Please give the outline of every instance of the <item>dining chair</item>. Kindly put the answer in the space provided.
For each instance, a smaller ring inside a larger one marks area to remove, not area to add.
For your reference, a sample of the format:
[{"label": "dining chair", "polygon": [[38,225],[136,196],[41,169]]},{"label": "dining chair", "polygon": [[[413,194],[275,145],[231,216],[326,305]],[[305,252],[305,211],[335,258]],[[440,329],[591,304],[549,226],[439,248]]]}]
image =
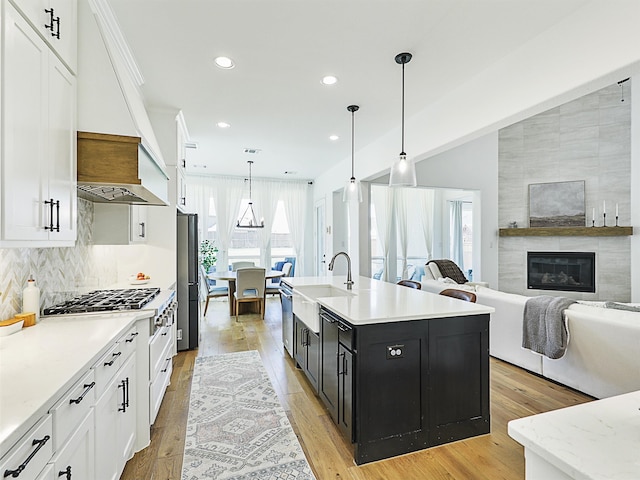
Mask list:
[{"label": "dining chair", "polygon": [[401,280],[397,282],[397,285],[403,286],[416,289],[421,289],[421,284],[418,282],[410,280]]},{"label": "dining chair", "polygon": [[206,300],[205,307],[203,315],[206,316],[208,308],[210,298],[227,297],[228,295],[228,287],[224,286],[217,286],[215,280],[210,280],[207,276],[206,271],[203,265],[200,265],[200,275],[202,284],[206,289]]},{"label": "dining chair", "polygon": [[255,267],[255,262],[249,261],[238,261],[232,263],[232,271],[236,271],[241,268]]},{"label": "dining chair", "polygon": [[284,263],[282,268],[283,276],[273,279],[270,283],[266,288],[266,294],[276,295],[280,295],[280,290],[279,286],[281,278],[287,277],[291,276],[292,270],[292,264],[288,262]]},{"label": "dining chair", "polygon": [[440,295],[446,296],[466,301],[476,303],[476,297],[475,293],[456,289],[446,289],[442,291],[441,290]]},{"label": "dining chair", "polygon": [[258,302],[260,306],[260,315],[264,319],[265,303],[265,269],[260,267],[248,267],[246,268],[241,268],[236,271],[236,289],[234,296],[236,315],[236,321],[238,321],[239,303]]}]

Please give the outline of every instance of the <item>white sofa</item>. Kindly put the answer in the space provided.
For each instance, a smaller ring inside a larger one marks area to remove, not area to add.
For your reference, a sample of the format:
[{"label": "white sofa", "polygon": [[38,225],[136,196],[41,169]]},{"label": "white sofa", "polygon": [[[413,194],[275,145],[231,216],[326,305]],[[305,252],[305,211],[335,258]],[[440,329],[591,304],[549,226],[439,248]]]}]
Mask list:
[{"label": "white sofa", "polygon": [[[477,302],[495,308],[490,325],[490,351],[491,355],[598,398],[604,398],[633,391],[640,390],[640,313],[577,303],[570,306],[565,312],[570,337],[566,353],[561,359],[553,360],[522,348],[522,321],[525,302],[529,297],[501,292],[478,285],[475,290]],[[438,286],[429,281],[426,291],[432,291]]]}]

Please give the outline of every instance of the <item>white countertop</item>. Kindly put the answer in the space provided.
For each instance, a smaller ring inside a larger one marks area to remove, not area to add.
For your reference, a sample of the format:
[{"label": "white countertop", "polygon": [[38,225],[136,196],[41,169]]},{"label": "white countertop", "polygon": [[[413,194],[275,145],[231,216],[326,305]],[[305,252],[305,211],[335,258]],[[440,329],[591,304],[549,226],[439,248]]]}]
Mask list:
[{"label": "white countertop", "polygon": [[585,480],[640,480],[640,391],[630,393],[561,409],[511,421],[508,425],[508,432],[511,437],[563,472],[571,478]]},{"label": "white countertop", "polygon": [[[458,316],[485,314],[494,312],[493,308],[447,297],[364,277],[356,277],[351,292],[354,296],[320,297],[314,299],[320,304],[328,308],[353,325],[362,325]],[[296,287],[327,285],[346,291],[346,276],[326,276],[324,277],[286,277],[281,280],[291,286],[295,292]]]},{"label": "white countertop", "polygon": [[52,407],[61,394],[73,385],[91,365],[97,361],[102,350],[120,337],[136,320],[151,315],[148,311],[131,312],[99,315],[78,315],[45,317],[37,324],[6,337],[0,337],[0,456],[7,452],[34,423]]}]

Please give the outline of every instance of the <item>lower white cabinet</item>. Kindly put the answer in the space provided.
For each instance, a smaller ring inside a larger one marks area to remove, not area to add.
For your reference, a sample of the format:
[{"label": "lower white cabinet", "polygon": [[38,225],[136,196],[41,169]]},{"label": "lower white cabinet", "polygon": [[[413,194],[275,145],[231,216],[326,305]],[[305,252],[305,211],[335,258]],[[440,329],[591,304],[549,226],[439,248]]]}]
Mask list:
[{"label": "lower white cabinet", "polygon": [[45,415],[21,439],[0,461],[0,472],[5,476],[2,478],[18,478],[21,480],[40,480],[39,474],[51,459],[53,452],[53,436],[52,415]]},{"label": "lower white cabinet", "polygon": [[56,478],[64,480],[79,479],[93,479],[94,469],[94,411],[91,407],[88,413],[73,432],[67,441],[60,450],[55,453],[51,463],[53,464],[53,471]]},{"label": "lower white cabinet", "polygon": [[[130,354],[123,359],[122,366],[105,387],[95,406],[95,430],[96,434],[95,451],[95,480],[117,480],[122,472],[126,463],[133,455],[136,436],[136,372],[135,355]],[[122,345],[118,345],[118,351],[125,351]],[[120,340],[119,344],[124,344],[125,340]]]},{"label": "lower white cabinet", "polygon": [[150,351],[150,377],[151,381],[150,390],[150,402],[149,406],[150,420],[150,424],[154,423],[170,380],[172,372],[173,344],[175,344],[173,334],[174,330],[173,325],[167,324],[158,329],[154,334],[149,343]]}]

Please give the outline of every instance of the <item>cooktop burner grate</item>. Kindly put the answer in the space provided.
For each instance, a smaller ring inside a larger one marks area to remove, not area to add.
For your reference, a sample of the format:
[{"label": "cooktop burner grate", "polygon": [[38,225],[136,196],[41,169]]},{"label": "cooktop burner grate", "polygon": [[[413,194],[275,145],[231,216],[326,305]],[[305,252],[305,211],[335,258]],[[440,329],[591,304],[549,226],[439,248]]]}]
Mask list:
[{"label": "cooktop burner grate", "polygon": [[150,301],[160,292],[160,288],[141,288],[139,289],[103,290],[97,290],[74,298],[70,300],[44,309],[43,314],[47,315],[79,313],[142,309]]}]

